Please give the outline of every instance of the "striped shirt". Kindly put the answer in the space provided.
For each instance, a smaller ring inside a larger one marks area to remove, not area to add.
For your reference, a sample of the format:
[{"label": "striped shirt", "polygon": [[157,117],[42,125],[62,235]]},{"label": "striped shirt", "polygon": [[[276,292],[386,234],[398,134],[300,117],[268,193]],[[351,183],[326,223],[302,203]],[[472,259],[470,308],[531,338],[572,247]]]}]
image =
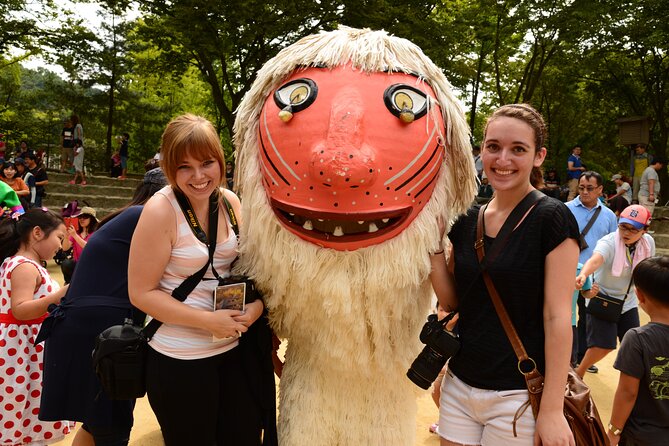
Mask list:
[{"label": "striped shirt", "polygon": [[[167,186],[156,193],[166,197],[174,209],[177,221],[177,241],[172,247],[170,258],[159,284],[160,289],[169,294],[188,277],[198,271],[208,260],[208,247],[195,236],[180,207],[170,186]],[[238,345],[238,338],[229,338],[213,341],[212,333],[203,329],[164,323],[158,330],[149,343],[152,348],[161,354],[178,359],[197,359],[209,357],[228,351]],[[225,217],[228,228],[228,236],[226,240],[218,242],[214,255],[214,267],[221,277],[230,276],[230,266],[237,254],[237,240],[230,224],[225,207],[219,207],[219,217]],[[209,267],[203,279],[183,302],[192,307],[213,312],[213,293],[218,283]]]}]

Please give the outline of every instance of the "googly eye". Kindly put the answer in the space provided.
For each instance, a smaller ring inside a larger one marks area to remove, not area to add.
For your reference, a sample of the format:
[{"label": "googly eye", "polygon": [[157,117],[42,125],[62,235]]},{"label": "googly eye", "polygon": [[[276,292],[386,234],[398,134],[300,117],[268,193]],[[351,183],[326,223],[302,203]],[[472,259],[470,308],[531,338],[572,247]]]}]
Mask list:
[{"label": "googly eye", "polygon": [[293,113],[298,112],[307,108],[315,101],[319,89],[313,80],[305,78],[290,81],[275,91],[274,96],[274,100],[277,106],[283,110],[288,110]]},{"label": "googly eye", "polygon": [[384,93],[384,102],[389,111],[404,122],[408,123],[420,118],[427,113],[428,105],[427,95],[418,89],[409,85],[403,84],[394,84],[387,88]]}]

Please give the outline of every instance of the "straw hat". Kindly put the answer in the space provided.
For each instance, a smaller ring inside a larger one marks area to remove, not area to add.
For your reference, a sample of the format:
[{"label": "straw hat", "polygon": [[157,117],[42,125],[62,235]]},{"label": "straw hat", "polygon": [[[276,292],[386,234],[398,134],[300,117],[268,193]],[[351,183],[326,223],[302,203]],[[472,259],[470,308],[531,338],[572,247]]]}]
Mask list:
[{"label": "straw hat", "polygon": [[84,206],[79,212],[72,216],[75,217],[79,217],[83,215],[87,215],[90,216],[97,221],[98,221],[96,215],[96,210],[93,208],[88,206]]}]

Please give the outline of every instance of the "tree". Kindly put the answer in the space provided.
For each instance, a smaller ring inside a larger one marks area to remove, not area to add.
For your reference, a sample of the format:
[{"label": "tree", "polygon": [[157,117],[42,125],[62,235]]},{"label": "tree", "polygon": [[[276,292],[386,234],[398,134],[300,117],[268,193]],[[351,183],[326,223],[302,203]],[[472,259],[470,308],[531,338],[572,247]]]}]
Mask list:
[{"label": "tree", "polygon": [[431,37],[436,36],[434,22],[430,17],[435,2],[415,0],[401,2],[397,0],[384,0],[346,1],[324,0],[317,2],[309,0],[277,1],[245,0],[231,0],[224,2],[204,2],[193,0],[177,0],[170,2],[159,0],[147,0],[141,5],[147,13],[143,32],[146,39],[159,48],[162,54],[160,69],[171,72],[185,71],[185,67],[191,64],[195,66],[209,85],[216,109],[216,124],[221,134],[224,129],[231,137],[235,110],[254,81],[256,72],[281,49],[302,37],[320,31],[334,28],[337,24],[384,29],[401,37],[406,37],[421,45],[430,43],[428,48],[435,49],[440,45]]},{"label": "tree", "polygon": [[39,49],[39,40],[44,34],[44,30],[37,24],[49,16],[48,1],[45,6],[40,3],[36,4],[29,4],[24,0],[3,0],[0,4],[0,38],[0,54],[7,56],[12,49],[24,53],[16,57],[5,57],[0,68],[9,63],[13,63],[24,58]]},{"label": "tree", "polygon": [[[606,16],[607,20],[603,32],[598,34],[587,51],[587,62],[593,71],[587,79],[599,93],[601,97],[619,104],[617,117],[630,116],[647,116],[652,119],[651,142],[652,150],[656,154],[666,158],[669,135],[669,38],[669,26],[665,19],[669,11],[669,4],[661,0],[627,0],[611,4]],[[661,174],[661,182],[667,183],[666,169]]]}]

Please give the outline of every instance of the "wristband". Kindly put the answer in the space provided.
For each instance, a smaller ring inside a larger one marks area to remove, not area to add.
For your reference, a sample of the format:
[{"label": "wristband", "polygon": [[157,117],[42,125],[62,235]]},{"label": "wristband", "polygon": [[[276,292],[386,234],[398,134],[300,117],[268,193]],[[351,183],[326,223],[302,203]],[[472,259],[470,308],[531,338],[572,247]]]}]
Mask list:
[{"label": "wristband", "polygon": [[620,436],[622,432],[622,429],[617,428],[610,423],[608,425],[608,430],[615,436]]}]

